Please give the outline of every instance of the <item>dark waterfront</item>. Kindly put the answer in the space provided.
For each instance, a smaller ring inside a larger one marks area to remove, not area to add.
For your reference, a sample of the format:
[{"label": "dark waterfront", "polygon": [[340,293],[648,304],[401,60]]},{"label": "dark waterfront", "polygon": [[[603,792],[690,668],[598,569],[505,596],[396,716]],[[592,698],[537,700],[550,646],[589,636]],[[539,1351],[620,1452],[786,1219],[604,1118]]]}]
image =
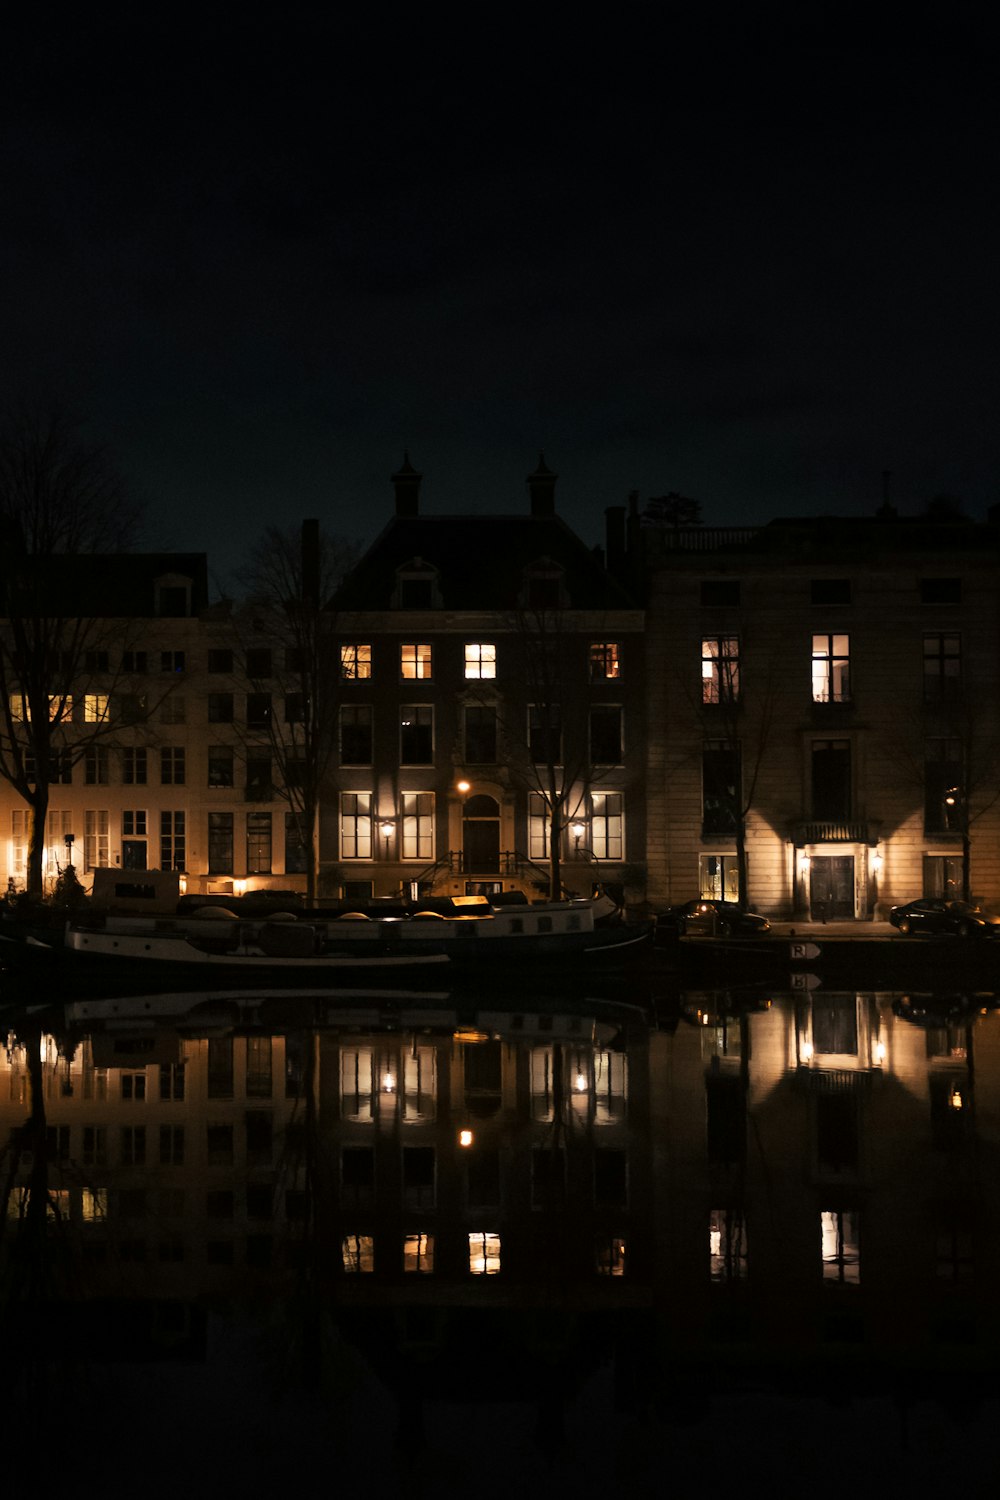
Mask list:
[{"label": "dark waterfront", "polygon": [[107,1000],[1,993],[7,1049],[0,1061],[5,1215],[1,1247],[8,1413],[65,1458],[94,1443],[96,1413],[112,1434],[116,1463],[149,1466],[153,1494],[177,1489],[175,1442],[204,1452],[189,1485],[263,1491],[323,1472],[389,1493],[468,1484],[478,1494],[681,1484],[711,1495],[753,1481],[839,1494],[845,1482],[911,1483],[919,1494],[959,1482],[976,1494],[990,1473],[999,1392],[1000,1000],[995,994],[828,989],[678,988],[663,974],[582,991],[388,991],[193,994]]}]

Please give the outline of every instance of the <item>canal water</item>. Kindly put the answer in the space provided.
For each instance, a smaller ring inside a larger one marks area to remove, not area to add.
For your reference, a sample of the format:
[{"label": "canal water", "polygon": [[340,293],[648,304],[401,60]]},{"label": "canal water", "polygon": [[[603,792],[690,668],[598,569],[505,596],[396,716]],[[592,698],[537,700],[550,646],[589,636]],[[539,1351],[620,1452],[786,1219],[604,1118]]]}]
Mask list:
[{"label": "canal water", "polygon": [[500,982],[474,990],[179,994],[99,999],[1,991],[0,1111],[5,1410],[69,1457],[103,1424],[117,1463],[142,1465],[149,1493],[177,1489],[180,1444],[199,1454],[192,1485],[238,1484],[252,1494],[311,1475],[316,1465],[389,1494],[467,1484],[479,1494],[668,1483],[717,1494],[754,1481],[838,1494],[853,1476],[932,1487],[988,1473],[1000,1402],[1000,998],[990,993],[750,988],[683,990],[648,976],[634,983],[533,991]]}]

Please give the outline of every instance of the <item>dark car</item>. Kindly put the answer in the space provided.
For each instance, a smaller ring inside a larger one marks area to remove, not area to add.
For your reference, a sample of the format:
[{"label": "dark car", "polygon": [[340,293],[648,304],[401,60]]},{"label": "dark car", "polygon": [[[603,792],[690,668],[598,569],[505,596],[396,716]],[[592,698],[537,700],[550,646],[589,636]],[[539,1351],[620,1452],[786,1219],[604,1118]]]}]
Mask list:
[{"label": "dark car", "polygon": [[657,930],[665,934],[719,936],[759,936],[771,930],[768,919],[758,914],[743,910],[734,903],[696,898],[680,905],[670,907],[658,915]]},{"label": "dark car", "polygon": [[963,901],[932,898],[921,898],[890,909],[889,920],[902,934],[952,934],[961,937],[978,937],[996,936],[1000,918],[985,912],[979,907]]}]

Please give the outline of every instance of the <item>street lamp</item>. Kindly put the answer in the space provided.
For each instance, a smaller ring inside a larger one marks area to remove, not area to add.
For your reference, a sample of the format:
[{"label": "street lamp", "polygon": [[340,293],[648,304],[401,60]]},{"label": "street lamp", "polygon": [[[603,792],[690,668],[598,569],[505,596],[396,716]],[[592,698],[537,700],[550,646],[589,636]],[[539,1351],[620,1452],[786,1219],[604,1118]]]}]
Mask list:
[{"label": "street lamp", "polygon": [[380,832],[385,842],[384,855],[386,860],[389,856],[389,842],[393,832],[394,826],[392,820],[385,820],[380,825]]},{"label": "street lamp", "polygon": [[574,822],[571,826],[570,830],[574,837],[575,841],[575,857],[579,859],[579,852],[580,840],[584,835],[586,830],[584,824],[580,822]]}]

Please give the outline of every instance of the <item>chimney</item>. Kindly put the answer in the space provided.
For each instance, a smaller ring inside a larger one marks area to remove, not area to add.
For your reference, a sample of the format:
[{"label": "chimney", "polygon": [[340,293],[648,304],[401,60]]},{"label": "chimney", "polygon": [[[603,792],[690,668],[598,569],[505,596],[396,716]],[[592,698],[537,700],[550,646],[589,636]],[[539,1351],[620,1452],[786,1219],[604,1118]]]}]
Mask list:
[{"label": "chimney", "polygon": [[612,506],[605,509],[606,527],[606,543],[608,571],[617,578],[621,578],[624,570],[625,550],[625,506]]},{"label": "chimney", "polygon": [[397,517],[416,517],[419,513],[419,489],[422,477],[410,464],[408,452],[405,452],[402,466],[391,478],[395,493],[395,513]]},{"label": "chimney", "polygon": [[558,476],[547,468],[543,454],[540,453],[538,466],[534,473],[527,477],[530,499],[530,509],[532,517],[550,517],[555,515],[554,490]]},{"label": "chimney", "polygon": [[320,604],[320,542],[319,523],[317,519],[309,519],[302,522],[301,543],[302,552],[301,561],[301,585],[304,604],[318,610]]}]

